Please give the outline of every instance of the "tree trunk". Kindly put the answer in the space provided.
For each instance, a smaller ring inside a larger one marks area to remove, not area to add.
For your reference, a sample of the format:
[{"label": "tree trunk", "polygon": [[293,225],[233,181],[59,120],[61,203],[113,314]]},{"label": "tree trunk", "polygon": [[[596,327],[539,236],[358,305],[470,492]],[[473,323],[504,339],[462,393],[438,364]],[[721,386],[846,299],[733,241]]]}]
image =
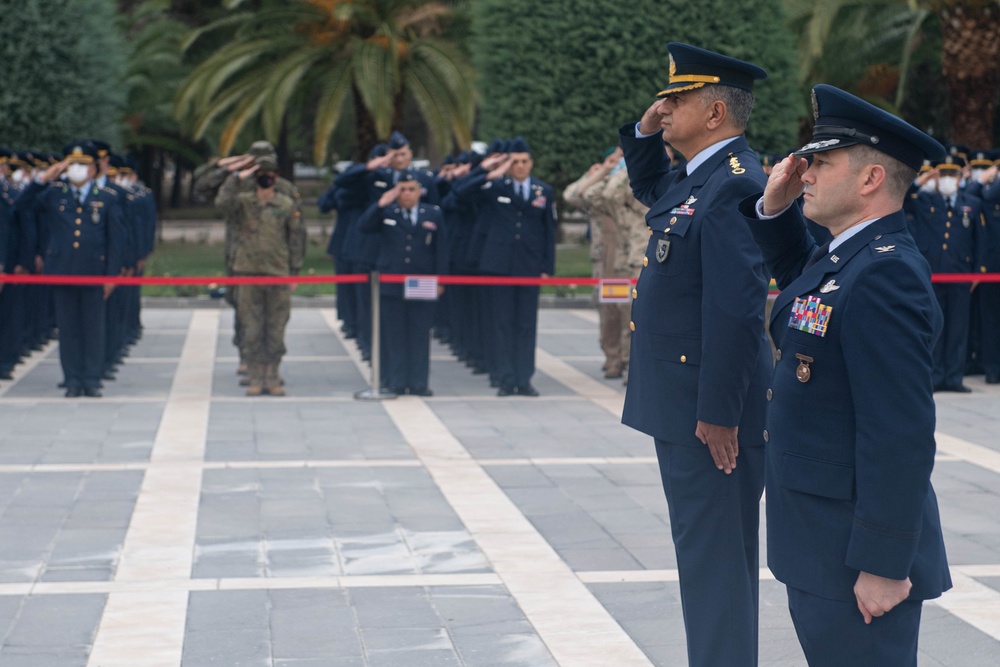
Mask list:
[{"label": "tree trunk", "polygon": [[289,149],[288,140],[288,116],[286,112],[282,120],[279,136],[278,144],[276,148],[279,174],[288,180],[294,182],[294,161]]},{"label": "tree trunk", "polygon": [[997,64],[1000,59],[1000,5],[994,0],[954,0],[945,3],[940,13],[943,40],[942,55],[942,70],[948,89],[953,141],[967,146],[971,149],[992,147],[995,104],[1000,86],[1000,68]]},{"label": "tree trunk", "polygon": [[360,93],[354,87],[352,96],[355,110],[355,119],[356,142],[354,160],[359,161],[366,161],[370,151],[378,142],[374,120],[362,101]]},{"label": "tree trunk", "polygon": [[174,171],[170,197],[170,208],[174,209],[180,207],[181,203],[182,181],[184,171],[182,167],[180,158],[175,153],[174,157]]}]

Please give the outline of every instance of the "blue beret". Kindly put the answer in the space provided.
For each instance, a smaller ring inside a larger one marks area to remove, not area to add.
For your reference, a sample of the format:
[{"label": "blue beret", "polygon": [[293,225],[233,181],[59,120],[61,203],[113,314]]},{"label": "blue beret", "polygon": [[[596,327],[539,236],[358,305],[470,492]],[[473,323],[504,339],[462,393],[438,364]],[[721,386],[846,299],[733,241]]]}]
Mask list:
[{"label": "blue beret", "polygon": [[936,140],[892,114],[840,89],[823,83],[814,87],[812,95],[815,122],[812,141],[794,153],[801,156],[857,145],[866,145],[887,154],[918,171],[924,160],[938,161],[945,153],[944,148]]},{"label": "blue beret", "polygon": [[373,159],[379,157],[385,156],[388,152],[389,146],[383,142],[372,147],[369,153],[369,159]]},{"label": "blue beret", "polygon": [[700,88],[707,84],[714,84],[740,88],[752,92],[753,81],[766,78],[766,71],[753,64],[683,43],[672,42],[667,45],[670,64],[668,85],[656,95],[661,98],[672,94]]},{"label": "blue beret", "polygon": [[507,152],[512,153],[531,153],[531,149],[527,141],[522,137],[517,137],[508,141]]},{"label": "blue beret", "polygon": [[404,135],[398,131],[393,131],[388,140],[388,146],[392,149],[398,149],[408,145],[408,141]]}]

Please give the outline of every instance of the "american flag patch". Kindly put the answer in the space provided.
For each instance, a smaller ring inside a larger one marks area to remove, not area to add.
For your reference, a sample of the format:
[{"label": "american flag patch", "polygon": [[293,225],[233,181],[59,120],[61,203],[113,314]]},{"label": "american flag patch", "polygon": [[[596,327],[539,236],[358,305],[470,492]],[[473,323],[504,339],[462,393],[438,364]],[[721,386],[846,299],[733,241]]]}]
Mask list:
[{"label": "american flag patch", "polygon": [[437,276],[406,276],[404,283],[404,298],[416,300],[437,300]]}]

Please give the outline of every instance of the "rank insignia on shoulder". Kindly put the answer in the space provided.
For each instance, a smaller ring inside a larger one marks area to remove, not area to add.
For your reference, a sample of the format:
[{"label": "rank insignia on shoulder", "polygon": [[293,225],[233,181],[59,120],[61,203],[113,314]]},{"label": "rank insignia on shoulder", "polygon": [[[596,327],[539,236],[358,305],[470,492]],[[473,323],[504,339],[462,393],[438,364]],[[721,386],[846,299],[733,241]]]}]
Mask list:
[{"label": "rank insignia on shoulder", "polygon": [[492,187],[492,181],[486,181],[480,188],[484,190],[489,189]]},{"label": "rank insignia on shoulder", "polygon": [[729,165],[731,169],[732,173],[737,175],[745,173],[745,169],[741,165],[738,158],[730,152],[729,157]]},{"label": "rank insignia on shoulder", "polygon": [[668,257],[671,243],[668,238],[658,239],[655,255],[656,258],[659,263],[664,263]]},{"label": "rank insignia on shoulder", "polygon": [[830,280],[820,288],[820,292],[825,294],[834,291],[839,290],[841,286],[836,284],[835,280]]},{"label": "rank insignia on shoulder", "polygon": [[884,246],[880,246],[875,248],[876,252],[880,253],[884,253],[893,252],[896,246],[894,245],[886,245]]},{"label": "rank insignia on shoulder", "polygon": [[832,306],[822,304],[821,299],[812,295],[805,298],[797,297],[793,305],[789,321],[787,327],[822,337],[826,334],[832,312]]}]

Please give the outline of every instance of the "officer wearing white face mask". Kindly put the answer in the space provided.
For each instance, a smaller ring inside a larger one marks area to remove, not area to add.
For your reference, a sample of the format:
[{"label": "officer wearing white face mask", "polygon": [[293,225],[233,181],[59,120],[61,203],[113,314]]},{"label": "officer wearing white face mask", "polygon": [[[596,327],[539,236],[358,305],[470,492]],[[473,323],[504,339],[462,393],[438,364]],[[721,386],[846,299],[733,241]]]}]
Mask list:
[{"label": "officer wearing white face mask", "polygon": [[[24,192],[17,205],[34,212],[39,224],[48,230],[48,240],[44,255],[44,273],[51,275],[86,276],[117,276],[122,266],[126,231],[115,191],[94,184],[96,172],[96,150],[91,144],[70,144],[64,151],[65,159],[42,173]],[[114,287],[109,284],[102,286],[57,285],[53,290],[59,334],[59,352],[68,397],[99,397],[105,346],[105,304]],[[63,172],[67,181],[56,180]]]},{"label": "officer wearing white face mask", "polygon": [[[918,212],[911,230],[933,273],[974,273],[983,265],[981,239],[985,223],[980,199],[959,188],[965,161],[960,155],[948,154],[934,168],[934,175],[928,181],[936,184],[934,191],[919,191],[917,202]],[[934,283],[934,291],[944,316],[944,327],[934,352],[933,382],[935,391],[949,391],[967,393],[971,391],[963,382],[966,361],[970,316],[971,294],[975,286],[971,275],[969,283]]]}]

